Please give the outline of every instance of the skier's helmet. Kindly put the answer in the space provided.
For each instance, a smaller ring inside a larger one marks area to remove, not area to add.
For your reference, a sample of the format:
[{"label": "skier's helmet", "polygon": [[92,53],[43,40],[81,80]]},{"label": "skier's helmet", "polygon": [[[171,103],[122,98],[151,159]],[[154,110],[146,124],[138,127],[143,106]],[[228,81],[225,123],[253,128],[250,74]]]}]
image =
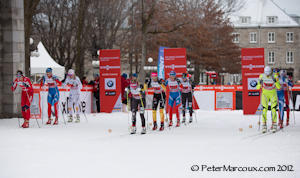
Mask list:
[{"label": "skier's helmet", "polygon": [[170,78],[172,76],[176,76],[176,72],[175,71],[171,71],[170,74]]},{"label": "skier's helmet", "polygon": [[186,79],[187,78],[187,74],[185,73],[182,74],[182,79]]},{"label": "skier's helmet", "polygon": [[157,76],[157,72],[152,72],[151,75],[152,78],[157,78],[158,74]]},{"label": "skier's helmet", "polygon": [[285,70],[281,70],[280,73],[281,76],[286,76],[287,75],[287,71]]},{"label": "skier's helmet", "polygon": [[277,68],[276,67],[273,71],[274,74],[279,74],[279,69]]},{"label": "skier's helmet", "polygon": [[74,74],[74,70],[73,69],[69,69],[68,72],[68,73],[69,76],[73,76]]},{"label": "skier's helmet", "polygon": [[267,75],[271,75],[272,73],[272,71],[270,67],[268,66],[267,65],[264,69],[264,73]]},{"label": "skier's helmet", "polygon": [[51,72],[52,74],[52,68],[48,68],[47,67],[46,72]]},{"label": "skier's helmet", "polygon": [[133,88],[137,88],[138,84],[138,80],[135,78],[131,80],[130,83],[130,87]]},{"label": "skier's helmet", "polygon": [[23,74],[24,73],[20,70],[18,70],[16,74],[17,77],[21,77]]}]

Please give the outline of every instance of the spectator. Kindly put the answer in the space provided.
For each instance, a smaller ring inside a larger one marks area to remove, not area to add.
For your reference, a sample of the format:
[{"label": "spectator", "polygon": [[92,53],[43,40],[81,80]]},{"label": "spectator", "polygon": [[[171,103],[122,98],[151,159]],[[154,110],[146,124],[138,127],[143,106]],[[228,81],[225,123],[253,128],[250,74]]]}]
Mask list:
[{"label": "spectator", "polygon": [[122,108],[122,112],[127,112],[126,110],[127,104],[127,100],[125,96],[125,88],[129,86],[130,85],[130,81],[131,80],[127,79],[127,74],[125,73],[123,73],[121,77],[121,87],[122,101],[122,105],[123,103]]},{"label": "spectator", "polygon": [[242,78],[240,81],[240,85],[242,85]]},{"label": "spectator", "polygon": [[236,81],[235,83],[234,81],[233,85],[237,85]]},{"label": "spectator", "polygon": [[137,79],[137,74],[135,72],[133,75],[132,73],[131,81],[133,79]]},{"label": "spectator", "polygon": [[82,81],[82,85],[88,85],[88,81],[86,76],[83,77],[81,83]]},{"label": "spectator", "polygon": [[94,80],[90,81],[90,82],[89,84],[94,86],[93,92],[94,94],[95,100],[96,98],[97,112],[100,113],[100,105],[99,90],[99,75],[97,74],[94,75]]}]

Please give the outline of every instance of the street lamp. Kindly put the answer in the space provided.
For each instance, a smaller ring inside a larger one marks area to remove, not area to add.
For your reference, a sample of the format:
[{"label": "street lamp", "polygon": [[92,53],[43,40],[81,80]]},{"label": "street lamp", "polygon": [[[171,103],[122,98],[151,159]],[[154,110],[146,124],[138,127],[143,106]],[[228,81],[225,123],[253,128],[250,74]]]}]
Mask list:
[{"label": "street lamp", "polygon": [[37,46],[36,47],[33,45],[33,41],[34,42],[32,38],[30,38],[30,53],[31,51],[30,56],[33,57],[39,57],[40,56],[40,52],[39,54]]},{"label": "street lamp", "polygon": [[153,62],[153,58],[149,57],[151,58],[148,58],[148,62],[151,63]]}]

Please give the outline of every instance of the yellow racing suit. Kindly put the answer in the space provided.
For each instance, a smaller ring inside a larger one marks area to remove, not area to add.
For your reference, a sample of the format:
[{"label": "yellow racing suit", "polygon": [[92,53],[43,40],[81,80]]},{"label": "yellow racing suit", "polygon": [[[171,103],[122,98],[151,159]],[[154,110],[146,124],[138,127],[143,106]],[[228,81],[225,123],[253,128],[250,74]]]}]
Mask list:
[{"label": "yellow racing suit", "polygon": [[259,91],[261,87],[262,88],[261,97],[261,103],[263,107],[263,114],[262,112],[263,123],[266,123],[267,119],[267,117],[268,103],[271,102],[271,106],[272,118],[273,123],[276,123],[277,121],[277,117],[276,110],[278,103],[277,93],[277,89],[280,89],[281,87],[277,75],[273,76],[274,75],[270,75],[269,77],[265,74],[261,74],[259,77],[258,86],[257,84],[257,88]]}]

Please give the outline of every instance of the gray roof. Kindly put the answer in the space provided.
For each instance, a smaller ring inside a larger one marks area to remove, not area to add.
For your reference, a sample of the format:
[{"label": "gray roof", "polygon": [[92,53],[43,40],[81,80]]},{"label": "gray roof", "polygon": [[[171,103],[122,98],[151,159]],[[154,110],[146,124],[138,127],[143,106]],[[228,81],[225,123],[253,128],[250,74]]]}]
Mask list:
[{"label": "gray roof", "polygon": [[[245,4],[241,10],[237,12],[230,15],[229,17],[235,28],[245,28],[250,27],[248,28],[260,26],[263,27],[299,27],[299,24],[294,21],[291,17],[276,4],[273,1],[269,0],[245,0]],[[240,23],[240,17],[246,17],[250,18],[249,22],[248,24],[244,24]],[[277,19],[276,23],[272,24],[268,24],[268,17],[276,17]]]}]

